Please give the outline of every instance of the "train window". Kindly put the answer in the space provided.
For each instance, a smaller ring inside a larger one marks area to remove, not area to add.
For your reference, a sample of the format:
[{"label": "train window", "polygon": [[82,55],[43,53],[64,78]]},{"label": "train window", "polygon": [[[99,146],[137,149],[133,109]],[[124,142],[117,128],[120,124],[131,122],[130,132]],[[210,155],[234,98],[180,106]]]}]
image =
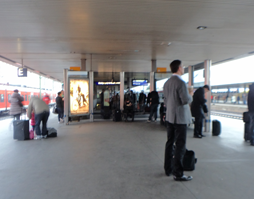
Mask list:
[{"label": "train window", "polygon": [[25,95],[25,101],[27,101],[27,95]]},{"label": "train window", "polygon": [[4,102],[4,94],[1,94],[1,102]]},{"label": "train window", "polygon": [[28,101],[30,101],[30,95],[28,95]]},{"label": "train window", "polygon": [[8,94],[8,101],[10,101],[11,95],[12,94]]}]

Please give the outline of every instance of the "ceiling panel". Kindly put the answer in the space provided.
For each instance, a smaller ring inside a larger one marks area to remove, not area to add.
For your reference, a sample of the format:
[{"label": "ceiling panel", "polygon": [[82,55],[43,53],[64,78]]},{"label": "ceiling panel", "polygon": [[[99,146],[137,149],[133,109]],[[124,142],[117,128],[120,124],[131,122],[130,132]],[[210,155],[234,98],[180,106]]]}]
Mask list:
[{"label": "ceiling panel", "polygon": [[[132,72],[151,72],[151,60],[156,58],[158,67],[167,67],[173,59],[182,59],[185,65],[193,65],[209,59],[215,62],[245,54],[254,51],[254,41],[253,37],[254,31],[254,1],[250,0],[179,0],[175,1],[167,0],[59,0],[0,0],[0,17],[5,20],[0,20],[0,54],[19,63],[23,59],[26,65],[36,70],[62,80],[62,72],[64,68],[81,65],[81,59],[87,59],[87,68],[101,72],[117,72],[121,71]],[[201,31],[195,28],[203,24],[209,28]],[[91,64],[91,53],[92,55],[92,67]],[[170,41],[171,45],[167,45]]]}]

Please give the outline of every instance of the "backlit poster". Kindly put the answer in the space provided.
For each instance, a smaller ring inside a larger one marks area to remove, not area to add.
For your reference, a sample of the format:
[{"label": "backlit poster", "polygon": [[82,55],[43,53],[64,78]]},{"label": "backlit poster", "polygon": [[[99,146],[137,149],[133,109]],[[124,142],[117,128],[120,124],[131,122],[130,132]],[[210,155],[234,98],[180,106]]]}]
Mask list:
[{"label": "backlit poster", "polygon": [[104,93],[104,107],[107,106],[107,107],[110,106],[110,102],[109,104],[110,100],[110,92],[107,90],[105,90]]},{"label": "backlit poster", "polygon": [[87,79],[70,79],[70,111],[71,115],[82,115],[89,114],[89,80]]}]

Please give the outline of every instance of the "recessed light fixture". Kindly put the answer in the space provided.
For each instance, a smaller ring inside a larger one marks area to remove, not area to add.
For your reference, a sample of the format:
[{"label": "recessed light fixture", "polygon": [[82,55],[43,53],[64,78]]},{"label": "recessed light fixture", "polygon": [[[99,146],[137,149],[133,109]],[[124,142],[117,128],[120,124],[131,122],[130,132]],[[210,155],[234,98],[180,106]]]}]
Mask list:
[{"label": "recessed light fixture", "polygon": [[197,28],[197,29],[202,30],[206,29],[208,27],[204,26],[200,26],[198,27]]},{"label": "recessed light fixture", "polygon": [[161,42],[160,46],[161,45],[164,45],[165,43],[166,42]]},{"label": "recessed light fixture", "polygon": [[166,45],[170,46],[172,43],[173,42],[170,42]]}]

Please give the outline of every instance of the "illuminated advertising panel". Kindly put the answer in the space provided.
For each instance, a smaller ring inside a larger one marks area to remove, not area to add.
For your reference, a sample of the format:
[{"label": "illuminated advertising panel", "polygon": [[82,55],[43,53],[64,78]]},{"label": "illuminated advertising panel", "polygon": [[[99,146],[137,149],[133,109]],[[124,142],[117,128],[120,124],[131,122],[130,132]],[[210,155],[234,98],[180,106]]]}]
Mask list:
[{"label": "illuminated advertising panel", "polygon": [[70,79],[70,102],[70,114],[73,115],[85,115],[89,114],[89,80],[87,79]]}]

